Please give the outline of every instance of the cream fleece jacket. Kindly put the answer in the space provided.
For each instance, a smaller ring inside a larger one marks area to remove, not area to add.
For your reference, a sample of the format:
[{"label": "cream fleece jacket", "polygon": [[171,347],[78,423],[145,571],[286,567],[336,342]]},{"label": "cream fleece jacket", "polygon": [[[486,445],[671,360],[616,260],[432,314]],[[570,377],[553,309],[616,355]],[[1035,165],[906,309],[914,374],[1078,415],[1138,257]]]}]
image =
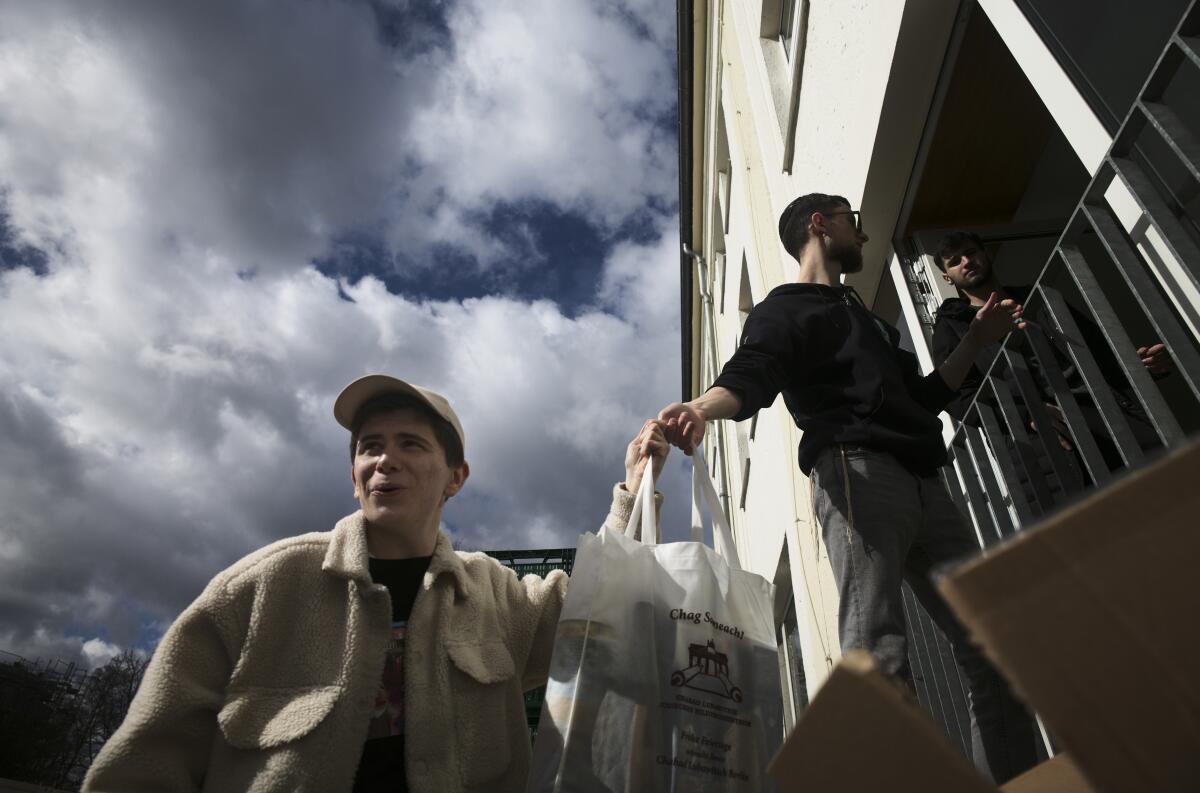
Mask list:
[{"label": "cream fleece jacket", "polygon": [[[84,781],[83,791],[122,793],[145,791],[306,791],[334,793],[351,789],[381,675],[392,621],[387,589],[370,581],[364,521],[360,511],[339,521],[332,531],[284,539],[247,556],[216,576],[163,636],[123,724],[98,754]],[[416,793],[524,791],[530,760],[522,692],[544,683],[568,578],[560,571],[521,579],[486,554],[455,552],[441,533],[410,616],[405,647],[405,756],[409,788]],[[633,506],[633,496],[618,484],[605,525],[623,532]]]}]

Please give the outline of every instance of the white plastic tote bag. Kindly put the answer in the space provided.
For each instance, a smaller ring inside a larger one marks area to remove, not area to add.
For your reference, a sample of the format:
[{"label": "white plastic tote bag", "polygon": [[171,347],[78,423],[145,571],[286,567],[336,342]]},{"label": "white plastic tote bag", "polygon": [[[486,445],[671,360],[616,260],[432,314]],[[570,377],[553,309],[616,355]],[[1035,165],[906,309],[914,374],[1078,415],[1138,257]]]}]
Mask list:
[{"label": "white plastic tote bag", "polygon": [[[765,770],[782,740],[782,697],[773,619],[773,585],[760,576],[741,570],[729,527],[698,449],[694,461],[692,541],[657,545],[652,479],[647,469],[626,535],[608,531],[582,535],[556,638],[531,771],[528,793],[622,792],[751,793],[775,790]],[[704,544],[698,503],[703,494],[713,518],[716,550]],[[633,539],[641,516],[643,542]]]}]

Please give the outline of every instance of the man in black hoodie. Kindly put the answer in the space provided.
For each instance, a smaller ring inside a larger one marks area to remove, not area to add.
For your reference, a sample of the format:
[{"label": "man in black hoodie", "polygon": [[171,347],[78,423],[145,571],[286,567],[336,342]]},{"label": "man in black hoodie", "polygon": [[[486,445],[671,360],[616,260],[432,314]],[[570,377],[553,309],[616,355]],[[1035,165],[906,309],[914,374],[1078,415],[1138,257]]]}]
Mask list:
[{"label": "man in black hoodie", "polygon": [[1036,762],[1031,720],[972,643],[928,578],[933,566],[979,551],[977,540],[936,474],[946,460],[938,414],[951,399],[981,348],[1021,326],[1020,305],[993,295],[982,305],[958,349],[934,372],[922,378],[914,355],[900,348],[898,330],[871,313],[839,277],[861,270],[864,235],[860,215],[840,196],[809,194],[792,201],[779,218],[779,235],[785,249],[800,263],[798,282],[775,287],[748,315],[739,347],[709,390],[693,401],[668,405],[658,417],[666,423],[668,439],[687,452],[703,440],[706,421],[721,419],[743,420],[773,403],[779,393],[803,435],[799,445],[799,466],[812,480],[814,505],[839,589],[839,633],[842,649],[863,648],[873,655],[882,671],[911,684],[901,587],[905,580],[951,641],[970,690],[973,752],[977,768],[1001,783]]},{"label": "man in black hoodie", "polygon": [[[973,232],[955,231],[943,236],[934,258],[944,280],[962,293],[963,297],[947,298],[938,310],[932,337],[932,355],[937,366],[949,358],[968,331],[977,312],[993,294],[1025,304],[1032,289],[1026,286],[1005,286],[1000,283],[981,239]],[[1089,317],[1072,309],[1071,314],[1082,338],[1080,342],[1090,350],[1117,405],[1125,417],[1135,440],[1145,451],[1162,444],[1126,380],[1101,331]],[[1047,336],[1060,368],[1109,470],[1123,466],[1124,462],[1094,401],[1077,372],[1066,349],[1067,342],[1046,323]],[[978,421],[966,413],[1001,345],[996,342],[982,348],[945,410],[956,419],[974,424]],[[1030,367],[1039,381],[1046,407],[1054,420],[1060,444],[1068,451],[1074,449],[1071,436],[1037,360],[1029,359]],[[1170,356],[1164,344],[1158,343],[1135,350],[1152,377],[1163,377],[1171,371]]]}]

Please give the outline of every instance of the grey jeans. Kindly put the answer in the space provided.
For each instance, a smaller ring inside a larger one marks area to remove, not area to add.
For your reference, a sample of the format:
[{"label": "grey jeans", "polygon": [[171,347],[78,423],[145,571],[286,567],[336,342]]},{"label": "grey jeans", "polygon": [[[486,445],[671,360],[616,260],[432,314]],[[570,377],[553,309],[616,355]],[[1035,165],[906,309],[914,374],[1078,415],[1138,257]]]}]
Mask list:
[{"label": "grey jeans", "polygon": [[1000,784],[1038,762],[1031,716],[1012,696],[1005,681],[967,638],[964,629],[932,584],[929,573],[938,565],[980,552],[977,539],[937,476],[921,477],[909,471],[890,454],[860,447],[833,445],[821,452],[811,473],[815,508],[840,594],[839,633],[842,649],[860,648],[870,652],[883,672],[911,684],[901,586],[906,581],[925,609],[949,639],[968,688],[974,761],[977,768]]}]

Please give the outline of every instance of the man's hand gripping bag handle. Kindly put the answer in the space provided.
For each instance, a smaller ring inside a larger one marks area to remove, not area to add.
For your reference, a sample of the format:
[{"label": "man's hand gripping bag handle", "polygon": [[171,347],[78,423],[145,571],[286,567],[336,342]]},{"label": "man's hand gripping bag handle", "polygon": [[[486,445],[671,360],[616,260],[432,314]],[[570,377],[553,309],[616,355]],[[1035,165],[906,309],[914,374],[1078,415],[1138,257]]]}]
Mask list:
[{"label": "man's hand gripping bag handle", "polygon": [[[692,541],[703,542],[703,527],[700,515],[700,499],[706,502],[713,522],[715,549],[733,569],[741,570],[741,566],[730,526],[707,468],[701,449],[697,447],[693,452],[692,525]],[[642,537],[643,544],[652,545],[658,540],[657,520],[654,501],[654,484],[652,466],[647,465],[640,484],[633,510],[626,528],[626,536],[633,538],[636,534],[639,524],[643,524]]]}]

